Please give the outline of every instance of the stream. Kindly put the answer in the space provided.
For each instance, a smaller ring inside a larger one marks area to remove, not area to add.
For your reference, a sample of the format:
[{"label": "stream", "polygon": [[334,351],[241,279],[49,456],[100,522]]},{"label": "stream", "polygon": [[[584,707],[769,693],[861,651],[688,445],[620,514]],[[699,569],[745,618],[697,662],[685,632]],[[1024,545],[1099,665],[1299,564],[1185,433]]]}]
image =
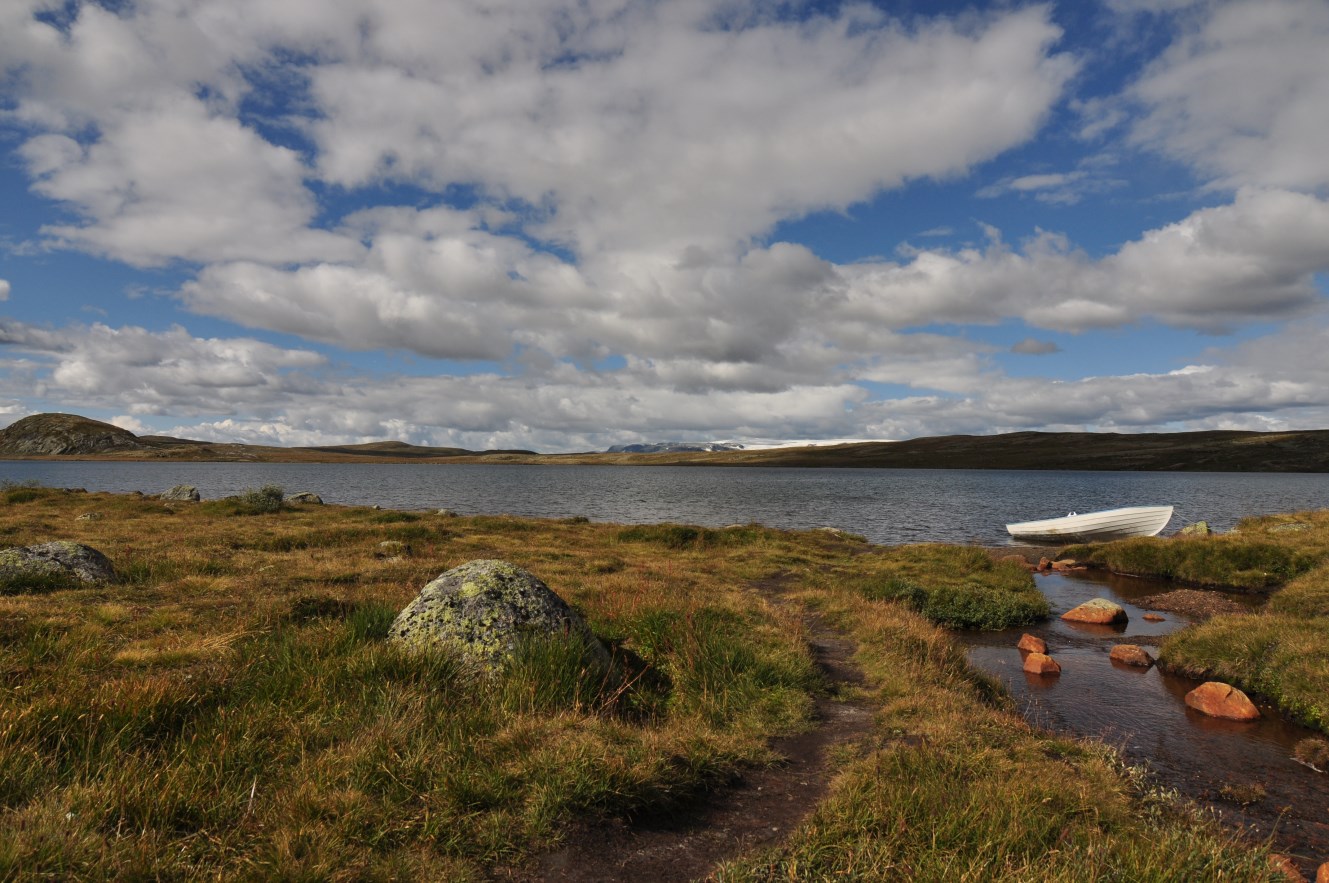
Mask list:
[{"label": "stream", "polygon": [[[1216,811],[1227,824],[1248,828],[1257,837],[1275,836],[1276,851],[1292,855],[1306,872],[1329,859],[1329,774],[1319,773],[1292,759],[1293,745],[1317,732],[1285,720],[1275,708],[1259,705],[1264,717],[1255,722],[1235,722],[1206,717],[1184,706],[1184,695],[1201,682],[1164,673],[1157,667],[1139,669],[1109,660],[1110,649],[1117,643],[1137,643],[1155,657],[1161,637],[1191,623],[1187,617],[1169,611],[1162,622],[1146,622],[1139,599],[1178,588],[1174,583],[1090,573],[1037,575],[1038,584],[1052,607],[1051,619],[1035,626],[994,632],[959,632],[973,665],[1001,679],[1030,723],[1048,730],[1097,738],[1119,749],[1128,762],[1150,767],[1161,783]],[[1060,614],[1096,596],[1110,599],[1126,608],[1130,622],[1116,626],[1091,625],[1061,621]],[[1024,632],[1043,638],[1063,670],[1059,677],[1024,674],[1017,643]],[[1256,608],[1262,599],[1230,594],[1232,599]]]}]

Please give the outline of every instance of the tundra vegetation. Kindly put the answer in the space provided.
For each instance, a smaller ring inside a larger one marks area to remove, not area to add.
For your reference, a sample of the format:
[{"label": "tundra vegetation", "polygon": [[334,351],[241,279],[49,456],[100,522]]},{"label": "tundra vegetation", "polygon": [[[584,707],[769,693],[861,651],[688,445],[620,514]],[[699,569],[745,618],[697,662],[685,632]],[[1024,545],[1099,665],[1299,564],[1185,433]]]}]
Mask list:
[{"label": "tundra vegetation", "polygon": [[[16,547],[67,538],[109,555],[120,578],[107,586],[41,585],[0,599],[0,879],[134,878],[487,879],[552,847],[575,824],[643,812],[666,813],[723,786],[745,768],[776,762],[770,739],[812,727],[813,698],[827,687],[808,646],[810,612],[853,637],[866,682],[846,689],[876,712],[870,737],[837,753],[829,797],[779,847],[731,860],[716,872],[722,880],[862,878],[929,880],[1275,880],[1263,846],[1244,843],[1122,763],[1109,747],[1043,733],[1024,724],[996,683],[974,671],[939,621],[1006,622],[1013,607],[1032,615],[1030,580],[969,550],[932,547],[879,548],[834,532],[784,532],[753,525],[720,530],[673,525],[630,527],[566,520],[439,516],[348,507],[287,505],[264,511],[231,500],[168,506],[148,498],[24,488],[0,506],[0,545]],[[582,647],[529,641],[500,675],[479,675],[445,653],[402,650],[384,639],[392,619],[428,581],[461,562],[502,558],[533,572],[578,609],[624,663],[611,674],[581,666]],[[383,541],[406,543],[410,555],[378,555]]]},{"label": "tundra vegetation", "polygon": [[1072,547],[1064,552],[1067,556],[1105,566],[1117,572],[1167,578],[1194,585],[1267,593],[1267,600],[1257,612],[1220,615],[1169,636],[1160,648],[1159,662],[1171,670],[1200,679],[1224,681],[1271,702],[1295,720],[1323,731],[1329,730],[1329,509],[1244,519],[1228,534],[1194,537],[1133,539],[1097,546]]}]

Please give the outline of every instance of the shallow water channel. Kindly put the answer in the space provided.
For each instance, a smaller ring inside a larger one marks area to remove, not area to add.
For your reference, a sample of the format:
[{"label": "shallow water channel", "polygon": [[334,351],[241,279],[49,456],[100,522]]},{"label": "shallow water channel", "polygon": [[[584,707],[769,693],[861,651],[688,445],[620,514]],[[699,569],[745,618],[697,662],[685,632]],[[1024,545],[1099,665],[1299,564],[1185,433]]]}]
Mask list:
[{"label": "shallow water channel", "polygon": [[[1265,718],[1254,722],[1232,722],[1205,717],[1184,706],[1184,695],[1200,682],[1163,673],[1159,668],[1138,669],[1109,660],[1110,649],[1117,643],[1138,643],[1155,656],[1162,636],[1190,624],[1189,618],[1169,611],[1162,622],[1146,622],[1139,599],[1178,588],[1174,584],[1095,573],[1037,575],[1038,584],[1053,608],[1048,622],[1021,629],[961,634],[972,664],[1002,679],[1030,723],[1054,731],[1098,738],[1119,749],[1131,763],[1148,765],[1164,784],[1218,811],[1228,823],[1245,826],[1260,836],[1275,834],[1278,851],[1294,855],[1306,869],[1329,860],[1329,775],[1315,772],[1292,759],[1293,745],[1315,732],[1283,719],[1275,708],[1260,706]],[[1130,622],[1119,626],[1090,625],[1061,621],[1060,614],[1094,597],[1109,598],[1126,608]],[[1042,637],[1063,671],[1057,677],[1024,674],[1017,643],[1024,631]],[[1257,606],[1258,599],[1233,594],[1232,599]]]}]

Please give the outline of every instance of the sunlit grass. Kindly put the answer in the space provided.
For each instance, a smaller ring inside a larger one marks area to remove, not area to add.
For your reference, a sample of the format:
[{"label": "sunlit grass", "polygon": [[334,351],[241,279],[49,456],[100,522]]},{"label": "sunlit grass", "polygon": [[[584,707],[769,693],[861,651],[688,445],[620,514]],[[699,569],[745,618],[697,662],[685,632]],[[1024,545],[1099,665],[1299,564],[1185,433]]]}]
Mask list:
[{"label": "sunlit grass", "polygon": [[[557,841],[572,821],[669,810],[729,780],[746,766],[774,761],[770,739],[810,727],[814,695],[825,687],[810,653],[804,613],[814,608],[856,639],[879,725],[864,745],[841,750],[842,774],[831,800],[780,850],[729,866],[728,879],[916,873],[916,879],[1036,879],[1034,867],[1066,880],[1078,861],[1093,879],[1175,879],[1173,866],[1207,880],[1259,865],[1259,850],[1234,850],[1208,827],[1143,790],[1106,750],[1036,734],[1011,713],[994,682],[971,668],[949,635],[876,587],[893,578],[926,587],[923,614],[975,624],[1038,615],[1027,576],[974,550],[934,546],[883,550],[831,532],[786,533],[751,524],[719,530],[680,525],[635,527],[489,516],[460,518],[337,507],[288,507],[238,518],[234,506],[31,489],[37,496],[0,508],[0,530],[9,546],[71,538],[105,552],[122,576],[114,583],[0,597],[0,601],[0,878],[332,878],[481,880]],[[484,677],[445,653],[406,653],[384,640],[394,615],[440,572],[476,558],[504,558],[530,570],[577,608],[611,649],[613,665],[600,664],[573,641],[531,639],[498,675]],[[409,543],[410,556],[380,557],[380,542]]]}]

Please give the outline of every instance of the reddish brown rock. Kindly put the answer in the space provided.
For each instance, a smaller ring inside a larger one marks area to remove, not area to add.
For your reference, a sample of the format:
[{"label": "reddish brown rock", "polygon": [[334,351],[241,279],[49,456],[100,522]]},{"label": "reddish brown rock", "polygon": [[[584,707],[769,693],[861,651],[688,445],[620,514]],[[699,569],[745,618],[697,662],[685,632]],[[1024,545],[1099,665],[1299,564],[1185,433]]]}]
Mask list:
[{"label": "reddish brown rock", "polygon": [[1096,598],[1082,604],[1062,615],[1061,619],[1068,621],[1096,624],[1106,624],[1123,623],[1129,620],[1126,611],[1120,606],[1109,600],[1101,598]]},{"label": "reddish brown rock", "polygon": [[1030,652],[1023,662],[1023,671],[1040,675],[1059,675],[1062,667],[1051,657],[1041,652]]},{"label": "reddish brown rock", "polygon": [[1293,860],[1288,856],[1276,853],[1271,853],[1268,858],[1273,871],[1280,873],[1290,883],[1306,883],[1306,879],[1301,873]]},{"label": "reddish brown rock", "polygon": [[1149,653],[1139,646],[1134,644],[1118,644],[1113,647],[1110,653],[1110,659],[1129,665],[1146,668],[1154,664],[1155,660]]},{"label": "reddish brown rock", "polygon": [[1022,635],[1017,647],[1021,650],[1040,653],[1047,653],[1047,647],[1044,640],[1033,635],[1026,633]]},{"label": "reddish brown rock", "polygon": [[1147,621],[1152,622],[1160,622],[1165,621],[1165,617],[1156,613],[1145,613],[1142,618]]},{"label": "reddish brown rock", "polygon": [[1061,559],[1051,562],[1051,569],[1056,572],[1062,572],[1087,569],[1074,559]]},{"label": "reddish brown rock", "polygon": [[1041,557],[1036,569],[1041,572],[1049,572],[1052,568],[1052,560],[1045,557]]},{"label": "reddish brown rock", "polygon": [[1260,712],[1243,692],[1230,685],[1219,682],[1206,682],[1188,693],[1185,698],[1186,705],[1204,714],[1215,717],[1234,720],[1253,720],[1261,717]]},{"label": "reddish brown rock", "polygon": [[1315,883],[1329,883],[1329,862],[1325,862],[1320,865],[1317,872]]}]

